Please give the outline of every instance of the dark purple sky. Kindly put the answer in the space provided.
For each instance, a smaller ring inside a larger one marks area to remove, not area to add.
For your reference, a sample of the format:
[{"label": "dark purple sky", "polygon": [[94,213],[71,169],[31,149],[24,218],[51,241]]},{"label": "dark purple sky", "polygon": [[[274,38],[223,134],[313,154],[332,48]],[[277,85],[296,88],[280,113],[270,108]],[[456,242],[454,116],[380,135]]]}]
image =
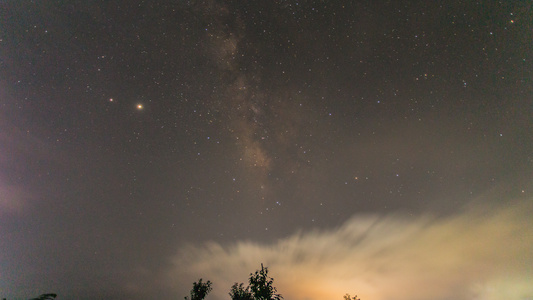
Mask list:
[{"label": "dark purple sky", "polygon": [[364,300],[415,299],[528,299],[533,296],[532,248],[533,142],[533,8],[530,1],[175,1],[6,1],[0,4],[0,297],[24,299],[53,291],[60,299],[181,299],[199,277],[214,281],[213,300],[226,299],[230,286],[266,263],[286,300],[341,299],[345,293],[357,294]]}]

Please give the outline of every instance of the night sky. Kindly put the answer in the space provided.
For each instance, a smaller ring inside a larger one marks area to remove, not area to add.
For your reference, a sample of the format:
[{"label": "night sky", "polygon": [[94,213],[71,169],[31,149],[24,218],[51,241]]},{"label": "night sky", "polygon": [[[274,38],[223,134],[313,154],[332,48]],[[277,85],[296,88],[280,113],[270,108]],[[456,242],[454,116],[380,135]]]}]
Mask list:
[{"label": "night sky", "polygon": [[279,292],[288,300],[340,300],[346,292],[366,300],[533,299],[533,3],[529,1],[322,1],[150,0],[26,1],[0,1],[0,297],[23,300],[44,293],[58,293],[58,299],[183,299],[198,278],[213,281],[213,291],[206,300],[225,300],[233,282],[246,282],[249,274],[266,264]]}]

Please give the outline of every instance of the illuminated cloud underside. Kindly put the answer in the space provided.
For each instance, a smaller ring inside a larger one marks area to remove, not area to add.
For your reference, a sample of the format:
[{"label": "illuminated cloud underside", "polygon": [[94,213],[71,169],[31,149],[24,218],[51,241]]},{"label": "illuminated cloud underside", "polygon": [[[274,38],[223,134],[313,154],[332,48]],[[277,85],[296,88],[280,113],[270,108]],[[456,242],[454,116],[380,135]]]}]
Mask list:
[{"label": "illuminated cloud underside", "polygon": [[[195,280],[200,277],[211,280],[215,283],[212,298],[225,299],[230,286],[236,281],[245,282],[249,273],[259,268],[261,262],[268,266],[279,292],[287,299],[341,299],[344,293],[358,294],[363,300],[414,299],[531,299],[533,295],[533,279],[531,265],[533,257],[529,247],[533,242],[533,225],[527,217],[530,208],[520,204],[512,207],[488,211],[473,209],[445,218],[435,218],[427,216],[417,218],[395,215],[386,217],[368,216],[356,216],[336,230],[298,233],[271,244],[260,244],[244,241],[225,247],[214,242],[203,246],[191,246],[183,250],[175,257],[173,270],[170,275],[172,285]],[[182,293],[186,293],[188,287],[182,287]]]}]

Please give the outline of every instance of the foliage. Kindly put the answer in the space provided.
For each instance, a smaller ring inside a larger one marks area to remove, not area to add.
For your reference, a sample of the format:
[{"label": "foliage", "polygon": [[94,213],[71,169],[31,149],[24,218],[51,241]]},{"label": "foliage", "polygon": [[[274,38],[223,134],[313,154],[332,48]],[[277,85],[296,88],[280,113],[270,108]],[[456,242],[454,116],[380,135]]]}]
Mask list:
[{"label": "foliage", "polygon": [[213,284],[208,280],[208,281],[204,283],[201,278],[198,281],[193,283],[193,287],[190,292],[190,298],[186,296],[184,300],[203,300],[212,289],[211,285]]},{"label": "foliage", "polygon": [[[274,279],[268,276],[268,269],[261,264],[261,269],[255,272],[250,274],[249,282],[249,286],[245,287],[243,283],[235,283],[231,288],[229,294],[232,300],[282,300],[283,298],[279,293],[278,295],[277,290],[273,285]],[[185,296],[185,300],[203,300],[212,289],[210,281],[203,283],[201,278],[199,281],[193,283],[193,288],[190,292],[190,298]],[[348,298],[347,300],[353,300]],[[352,299],[357,300],[359,299]]]},{"label": "foliage", "polygon": [[353,297],[352,298],[349,294],[345,294],[344,296],[344,300],[362,300],[359,298],[357,298],[357,295]]},{"label": "foliage", "polygon": [[[245,288],[243,283],[234,283],[230,290],[229,294],[232,300],[282,300],[283,298],[281,294],[277,294],[277,290],[273,285],[274,279],[268,276],[268,268],[263,267],[261,263],[261,270],[258,270],[254,273],[250,273],[249,286]],[[201,278],[198,281],[193,283],[193,287],[190,292],[190,298],[186,296],[184,300],[203,300],[212,289],[210,280],[204,283]],[[54,294],[43,294],[38,298],[30,299],[33,300],[46,300],[53,299],[57,296]],[[351,297],[350,294],[346,294],[342,297],[346,300],[362,300],[356,296]],[[53,298],[47,298],[47,296],[53,296]]]},{"label": "foliage", "polygon": [[279,294],[277,294],[277,289],[273,285],[273,278],[268,277],[268,269],[261,264],[261,269],[252,274],[250,274],[249,283],[250,290],[255,300],[280,300],[284,298]]},{"label": "foliage", "polygon": [[45,294],[41,294],[39,297],[30,299],[31,300],[51,300],[56,298],[57,296],[57,294],[52,293],[49,293]]},{"label": "foliage", "polygon": [[254,299],[252,294],[250,291],[249,287],[244,288],[243,283],[237,284],[239,283],[235,283],[231,288],[230,292],[229,294],[232,300],[252,300]]}]

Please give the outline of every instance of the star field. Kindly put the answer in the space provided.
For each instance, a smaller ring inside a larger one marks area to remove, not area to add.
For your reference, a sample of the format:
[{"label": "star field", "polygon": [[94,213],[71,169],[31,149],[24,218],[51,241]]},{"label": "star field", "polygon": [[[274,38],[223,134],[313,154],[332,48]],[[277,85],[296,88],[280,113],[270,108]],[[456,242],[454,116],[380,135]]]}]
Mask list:
[{"label": "star field", "polygon": [[[361,290],[361,299],[388,299],[396,278],[381,282],[382,273],[353,274],[343,266],[354,264],[371,271],[387,264],[399,269],[405,266],[391,262],[428,252],[455,261],[461,276],[427,259],[418,261],[405,273],[442,272],[443,278],[427,284],[435,291],[405,292],[406,299],[497,297],[487,292],[492,286],[511,287],[494,275],[480,276],[483,264],[499,271],[507,262],[522,294],[510,296],[497,288],[498,296],[521,300],[533,296],[531,271],[518,266],[531,263],[530,245],[533,219],[520,213],[531,211],[533,161],[532,6],[528,1],[237,1],[140,1],[6,1],[0,5],[0,297],[9,299],[28,298],[47,292],[59,293],[58,299],[126,299],[183,297],[196,277],[215,278],[221,274],[199,263],[205,261],[227,267],[224,280],[238,281],[264,261],[285,290],[279,290],[288,299],[340,298],[350,290],[332,291],[333,282],[310,278],[304,295],[290,276],[302,276],[311,264],[328,274],[347,274],[346,286]],[[500,253],[493,240],[476,237],[491,232],[488,228],[498,228],[497,237],[514,246],[516,261]],[[407,250],[382,257],[366,249],[381,249],[383,240]],[[487,262],[469,264],[462,254],[476,258],[488,246],[495,246]],[[401,239],[414,228],[427,229],[433,240],[424,235]],[[226,298],[230,286],[217,285],[212,299]],[[452,246],[428,246],[446,232]],[[366,242],[355,243],[366,225],[369,229]],[[325,259],[337,256],[347,259],[342,262]],[[250,270],[233,269],[240,262]],[[470,242],[473,248],[457,251]]]}]

